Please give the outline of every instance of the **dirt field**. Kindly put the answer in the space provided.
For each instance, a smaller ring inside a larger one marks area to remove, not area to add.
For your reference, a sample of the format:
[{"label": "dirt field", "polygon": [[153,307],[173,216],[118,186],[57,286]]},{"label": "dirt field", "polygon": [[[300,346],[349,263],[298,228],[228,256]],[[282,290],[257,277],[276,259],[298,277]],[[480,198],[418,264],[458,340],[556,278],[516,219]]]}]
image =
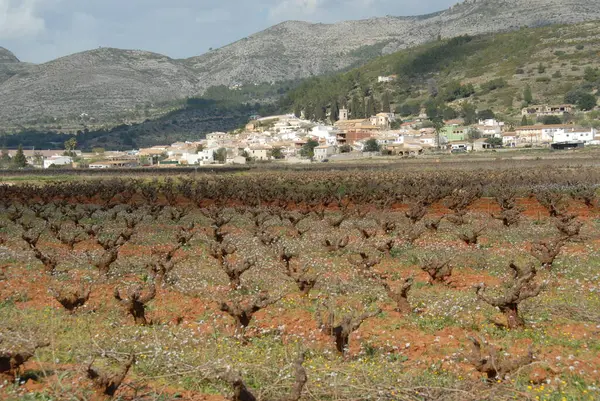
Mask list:
[{"label": "dirt field", "polygon": [[[569,170],[528,171],[504,169],[493,173],[455,172],[461,179],[430,172],[412,176],[397,170],[388,176],[377,171],[360,177],[353,173],[236,174],[219,181],[186,181],[89,184],[77,179],[53,186],[52,181],[28,188],[26,179],[1,188],[0,224],[0,399],[49,400],[91,400],[111,398],[125,400],[543,400],[599,400],[600,396],[600,216],[596,195],[600,171],[591,166],[584,172]],[[390,195],[390,188],[401,188],[403,193]]]}]

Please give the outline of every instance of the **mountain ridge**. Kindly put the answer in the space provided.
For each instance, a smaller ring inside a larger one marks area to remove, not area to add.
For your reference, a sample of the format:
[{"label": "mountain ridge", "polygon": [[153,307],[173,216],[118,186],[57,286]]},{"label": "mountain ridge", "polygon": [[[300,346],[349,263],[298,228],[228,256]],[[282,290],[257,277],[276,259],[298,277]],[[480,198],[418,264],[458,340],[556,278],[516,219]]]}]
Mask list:
[{"label": "mountain ridge", "polygon": [[363,64],[374,58],[441,38],[514,30],[524,26],[538,26],[559,23],[572,23],[600,19],[600,3],[581,0],[480,0],[460,3],[445,10],[421,16],[394,17],[390,16],[327,24],[317,24],[301,21],[286,21],[207,53],[185,59],[173,59],[161,54],[146,51],[103,48],[78,53],[37,65],[15,62],[10,51],[0,51],[0,59],[13,60],[0,64],[0,119],[4,125],[83,124],[82,116],[91,117],[96,124],[115,124],[143,119],[147,108],[170,110],[178,100],[200,95],[211,86],[283,81],[309,77],[342,70]]}]

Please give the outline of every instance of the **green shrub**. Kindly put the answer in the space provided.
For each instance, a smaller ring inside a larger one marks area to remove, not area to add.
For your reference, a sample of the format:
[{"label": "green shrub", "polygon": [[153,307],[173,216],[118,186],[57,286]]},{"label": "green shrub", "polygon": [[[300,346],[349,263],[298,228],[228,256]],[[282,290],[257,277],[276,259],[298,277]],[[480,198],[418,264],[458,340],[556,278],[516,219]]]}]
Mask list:
[{"label": "green shrub", "polygon": [[482,84],[481,83],[481,88],[483,91],[487,91],[487,92],[506,87],[508,84],[506,80],[502,78],[496,78],[498,79],[491,80]]}]

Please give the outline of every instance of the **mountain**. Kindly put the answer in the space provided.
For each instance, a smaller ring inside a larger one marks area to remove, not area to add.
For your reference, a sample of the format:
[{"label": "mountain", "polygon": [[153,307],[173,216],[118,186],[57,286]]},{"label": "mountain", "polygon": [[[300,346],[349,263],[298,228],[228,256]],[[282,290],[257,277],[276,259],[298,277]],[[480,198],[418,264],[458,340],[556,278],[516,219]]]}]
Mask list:
[{"label": "mountain", "polygon": [[6,49],[2,47],[0,47],[0,64],[9,63],[17,63],[21,62],[18,59],[13,53]]},{"label": "mountain", "polygon": [[[447,119],[464,112],[465,101],[472,109],[490,110],[517,124],[521,121],[521,110],[525,101],[525,88],[529,87],[532,94],[531,102],[537,104],[577,103],[583,94],[588,100],[600,95],[600,62],[598,56],[600,49],[600,21],[568,25],[554,25],[511,32],[471,36],[463,36],[432,42],[378,58],[360,67],[341,73],[308,79],[288,93],[281,105],[287,110],[304,111],[311,117],[324,116],[333,103],[348,106],[353,117],[362,118],[368,113],[382,111],[385,103],[404,116],[419,114],[423,107],[433,104],[447,112]],[[397,75],[393,82],[379,82],[378,76]]]},{"label": "mountain", "polygon": [[21,72],[27,71],[28,64],[20,62],[18,58],[10,51],[0,46],[0,85],[7,80]]},{"label": "mountain", "polygon": [[600,19],[600,2],[580,0],[471,0],[456,5],[447,10],[429,15],[410,17],[386,17],[355,21],[345,21],[334,24],[314,24],[296,21],[288,21],[201,56],[185,60],[197,72],[203,81],[208,78],[215,84],[228,84],[235,81],[243,83],[250,82],[278,81],[322,74],[355,66],[373,58],[434,40],[439,37],[448,38],[466,34],[473,35],[560,23],[572,23]]},{"label": "mountain", "polygon": [[98,126],[143,120],[179,108],[186,97],[201,95],[207,88],[218,85],[247,84],[298,79],[354,67],[380,56],[442,38],[511,30],[526,26],[539,26],[557,23],[570,23],[600,19],[600,2],[584,0],[478,0],[462,2],[444,11],[428,15],[411,17],[387,17],[327,24],[315,24],[293,21],[283,23],[201,56],[180,60],[149,52],[104,48],[71,55],[40,65],[21,64],[12,53],[2,49],[0,67],[0,129],[20,127],[80,127],[84,124]]}]

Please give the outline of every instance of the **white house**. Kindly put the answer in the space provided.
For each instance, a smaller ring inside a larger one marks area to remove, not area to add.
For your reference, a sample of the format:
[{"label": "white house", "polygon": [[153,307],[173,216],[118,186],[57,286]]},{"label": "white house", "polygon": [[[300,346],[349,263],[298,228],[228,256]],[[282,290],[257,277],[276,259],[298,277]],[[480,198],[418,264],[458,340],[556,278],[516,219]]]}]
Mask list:
[{"label": "white house", "polygon": [[332,155],[335,154],[335,147],[331,145],[321,145],[314,148],[314,159],[320,161],[326,159]]},{"label": "white house", "polygon": [[503,146],[508,147],[516,147],[518,140],[517,136],[515,132],[507,132],[502,135],[502,142]]},{"label": "white house", "polygon": [[553,138],[552,143],[571,143],[582,142],[585,144],[591,143],[595,138],[597,132],[595,128],[573,128],[571,129],[565,129],[557,130],[554,134]]},{"label": "white house", "polygon": [[72,158],[69,156],[63,156],[57,155],[46,159],[43,162],[43,166],[44,168],[48,168],[53,165],[56,166],[72,165]]},{"label": "white house", "polygon": [[392,75],[388,76],[378,76],[378,83],[387,83],[395,81],[395,80],[397,77],[397,75]]},{"label": "white house", "polygon": [[194,153],[190,152],[183,153],[180,159],[189,165],[199,164],[201,165],[206,164],[210,164],[214,163],[214,153],[219,147],[205,147],[202,151]]},{"label": "white house", "polygon": [[436,139],[435,135],[422,135],[419,137],[414,138],[416,139],[422,144],[432,146],[436,146]]},{"label": "white house", "polygon": [[312,128],[310,134],[312,136],[325,141],[329,145],[335,145],[337,142],[337,136],[334,131],[334,127],[330,126],[324,126],[320,125]]}]

